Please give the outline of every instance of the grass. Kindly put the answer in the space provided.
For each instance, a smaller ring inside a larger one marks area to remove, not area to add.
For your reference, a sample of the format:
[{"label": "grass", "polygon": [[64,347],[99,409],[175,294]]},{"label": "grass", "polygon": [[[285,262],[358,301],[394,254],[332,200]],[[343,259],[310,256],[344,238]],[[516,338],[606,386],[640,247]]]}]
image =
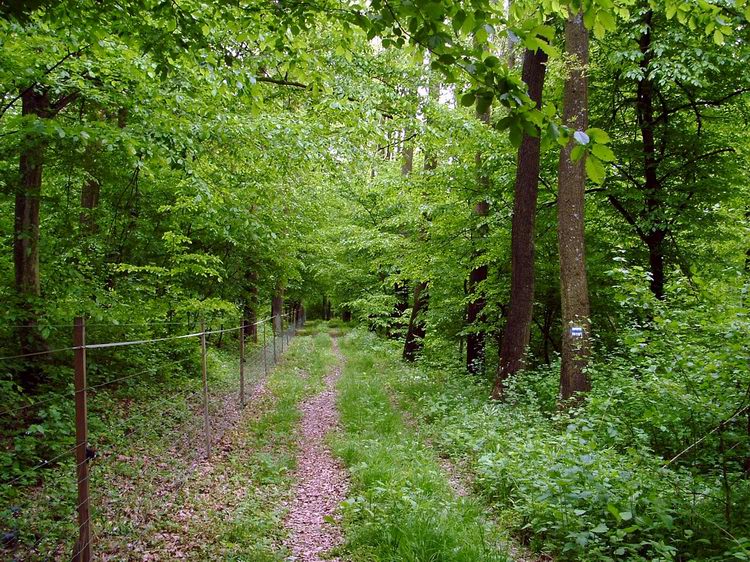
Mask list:
[{"label": "grass", "polygon": [[345,519],[346,545],[342,548],[344,558],[358,561],[467,562],[497,562],[507,560],[506,555],[498,549],[498,539],[495,528],[485,520],[481,506],[474,500],[457,496],[431,450],[424,443],[416,428],[405,422],[404,417],[395,406],[389,390],[403,366],[390,355],[377,352],[355,332],[343,339],[342,348],[347,360],[339,386],[339,402],[343,432],[333,440],[335,450],[351,472],[352,488],[344,509]]}]

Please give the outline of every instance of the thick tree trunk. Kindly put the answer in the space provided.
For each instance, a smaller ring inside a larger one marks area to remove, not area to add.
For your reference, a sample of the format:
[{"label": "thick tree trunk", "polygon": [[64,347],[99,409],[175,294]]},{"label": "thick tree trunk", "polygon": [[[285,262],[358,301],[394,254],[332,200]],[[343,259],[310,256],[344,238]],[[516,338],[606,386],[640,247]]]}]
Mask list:
[{"label": "thick tree trunk", "polygon": [[[570,156],[576,142],[572,139],[561,152],[559,163],[558,226],[558,243],[560,263],[562,326],[562,361],[560,393],[563,400],[590,389],[590,381],[585,372],[590,353],[590,310],[585,259],[584,226],[584,191],[586,180],[585,157],[574,163]],[[574,131],[587,129],[588,125],[588,33],[584,25],[582,13],[570,14],[565,27],[565,39],[566,51],[571,60],[571,67],[564,86],[563,115],[565,124]]]},{"label": "thick tree trunk", "polygon": [[[483,313],[486,303],[485,296],[478,288],[481,283],[487,279],[488,269],[486,263],[474,267],[470,273],[467,285],[469,301],[466,318],[467,324],[470,330],[466,338],[466,364],[468,372],[475,375],[483,374],[485,363],[485,346],[486,334],[480,326],[486,320]],[[475,156],[478,174],[478,185],[485,196],[489,195],[490,187],[489,177],[481,171],[482,156],[479,151]],[[480,260],[484,252],[481,240],[487,237],[489,229],[486,224],[480,224],[475,232],[480,240],[480,248],[475,250],[473,257],[475,262]],[[473,211],[482,223],[489,213],[490,206],[488,200],[484,199],[476,204]],[[491,108],[483,112],[477,111],[477,118],[485,124],[489,124],[491,116]]]},{"label": "thick tree trunk", "polygon": [[428,305],[427,282],[420,282],[415,285],[413,296],[413,304],[403,352],[403,359],[409,361],[415,361],[422,347],[422,343],[425,336],[425,328],[423,320],[419,316],[426,311]]},{"label": "thick tree trunk", "polygon": [[[535,225],[540,163],[540,138],[524,134],[518,153],[516,177],[514,189],[514,204],[511,239],[511,287],[508,318],[504,332],[497,374],[492,397],[501,400],[506,379],[524,367],[524,358],[529,342],[533,313],[534,295]],[[537,107],[541,107],[546,68],[547,55],[541,49],[535,52],[527,50],[524,55],[522,77],[527,86],[529,94]]]},{"label": "thick tree trunk", "polygon": [[636,113],[642,139],[646,202],[645,202],[647,218],[651,224],[645,232],[644,243],[648,246],[651,278],[650,288],[656,298],[663,299],[665,279],[663,243],[667,233],[663,227],[659,227],[659,208],[661,204],[660,194],[662,186],[657,173],[658,163],[655,140],[653,100],[653,84],[650,74],[651,54],[651,31],[653,12],[649,10],[643,16],[642,25],[643,31],[639,39],[639,46],[642,56],[640,64],[642,75],[637,87]]},{"label": "thick tree trunk", "polygon": [[[35,135],[28,135],[24,140],[19,166],[20,178],[15,200],[14,249],[15,285],[24,318],[19,323],[17,331],[21,353],[36,353],[48,349],[46,342],[37,328],[36,309],[41,290],[39,261],[40,223],[40,209],[43,165],[44,161],[44,141]],[[35,115],[40,118],[48,118],[51,114],[49,99],[46,93],[39,93],[30,88],[22,94],[22,115]],[[36,375],[29,373],[24,379],[24,383],[32,385],[36,382]]]}]

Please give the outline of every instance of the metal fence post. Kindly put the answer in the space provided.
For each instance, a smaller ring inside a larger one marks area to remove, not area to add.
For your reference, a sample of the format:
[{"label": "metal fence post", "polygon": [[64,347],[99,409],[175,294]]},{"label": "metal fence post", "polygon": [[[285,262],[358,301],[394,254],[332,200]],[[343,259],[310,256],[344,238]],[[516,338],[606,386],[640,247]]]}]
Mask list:
[{"label": "metal fence post", "polygon": [[210,428],[208,394],[207,371],[207,356],[206,341],[205,324],[202,320],[201,325],[201,348],[202,368],[204,415],[204,428],[206,444],[206,456],[209,461],[211,457]]},{"label": "metal fence post", "polygon": [[262,321],[263,333],[263,357],[264,369],[264,373],[267,377],[268,372],[267,357],[266,334],[266,320]]},{"label": "metal fence post", "polygon": [[244,392],[245,388],[245,376],[244,378],[245,370],[245,324],[242,320],[240,327],[240,375],[240,404],[241,408],[245,408],[245,396]]},{"label": "metal fence post", "polygon": [[74,321],[73,343],[74,349],[74,368],[76,437],[77,490],[79,535],[77,541],[73,558],[74,562],[91,562],[91,535],[89,485],[87,409],[86,356],[86,348],[85,319],[77,316]]}]

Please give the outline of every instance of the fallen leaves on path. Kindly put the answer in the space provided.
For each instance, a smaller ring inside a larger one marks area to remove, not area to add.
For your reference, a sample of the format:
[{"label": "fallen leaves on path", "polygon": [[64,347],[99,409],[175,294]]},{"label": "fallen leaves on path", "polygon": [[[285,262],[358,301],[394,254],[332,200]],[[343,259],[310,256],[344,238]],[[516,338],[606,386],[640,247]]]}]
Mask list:
[{"label": "fallen leaves on path", "polygon": [[[323,554],[343,542],[342,534],[337,522],[338,506],[345,499],[348,486],[346,472],[335,459],[325,443],[325,435],[338,425],[338,416],[334,386],[341,373],[341,366],[336,366],[326,378],[324,391],[307,400],[301,405],[302,417],[299,432],[299,450],[298,467],[295,473],[296,483],[285,524],[290,533],[287,545],[294,555],[289,559],[298,562],[320,562]],[[334,351],[341,362],[341,355],[338,349],[337,340],[333,338]]]}]

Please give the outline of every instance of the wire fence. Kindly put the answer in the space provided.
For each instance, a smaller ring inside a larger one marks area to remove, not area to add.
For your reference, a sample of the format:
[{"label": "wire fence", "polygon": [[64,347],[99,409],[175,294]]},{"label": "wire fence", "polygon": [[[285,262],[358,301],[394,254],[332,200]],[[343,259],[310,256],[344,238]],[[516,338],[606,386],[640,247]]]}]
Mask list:
[{"label": "wire fence", "polygon": [[[255,387],[283,356],[298,328],[304,324],[304,311],[296,309],[252,323],[238,322],[236,326],[214,328],[201,325],[197,331],[186,323],[152,323],[163,329],[186,328],[185,333],[162,334],[152,338],[88,342],[84,318],[74,320],[73,345],[38,353],[1,357],[0,362],[73,352],[71,390],[31,403],[10,407],[0,413],[2,427],[52,419],[68,433],[57,431],[45,457],[29,463],[23,447],[30,439],[3,437],[5,466],[0,481],[1,560],[68,560],[86,562],[96,559],[117,559],[157,521],[164,522],[198,468],[209,465],[226,432],[236,427]],[[153,345],[167,345],[167,360],[134,370],[131,365],[154,358],[137,354]],[[42,444],[46,437],[43,423],[31,423],[25,433]],[[208,348],[223,350],[210,354]]]}]

